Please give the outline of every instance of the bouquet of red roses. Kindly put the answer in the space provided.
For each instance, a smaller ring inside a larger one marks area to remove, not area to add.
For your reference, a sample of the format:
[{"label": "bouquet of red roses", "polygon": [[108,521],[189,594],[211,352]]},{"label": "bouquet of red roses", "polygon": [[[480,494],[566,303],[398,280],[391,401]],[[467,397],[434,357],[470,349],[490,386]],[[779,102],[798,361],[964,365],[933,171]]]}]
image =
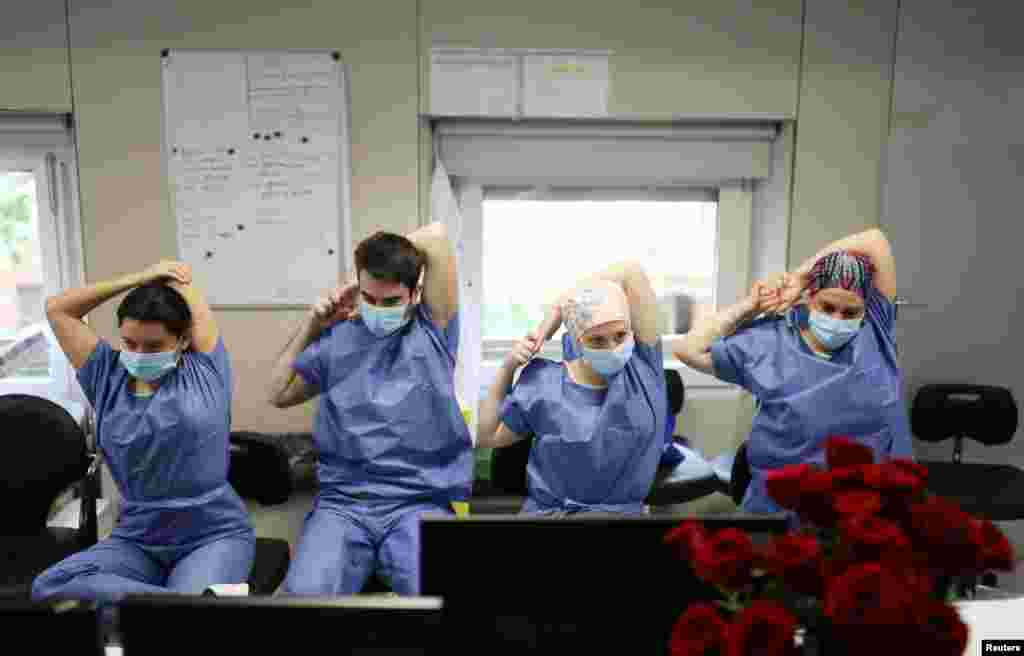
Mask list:
[{"label": "bouquet of red roses", "polygon": [[926,493],[927,468],[906,459],[877,464],[868,448],[846,437],[831,437],[826,442],[826,469],[804,464],[771,471],[766,480],[767,491],[780,506],[796,512],[801,528],[757,547],[745,532],[733,528],[710,533],[696,520],[685,520],[664,538],[705,582],[712,584],[722,593],[722,601],[693,604],[675,622],[670,645],[672,656],[738,656],[757,653],[782,656],[801,652],[800,644],[817,645],[819,653],[865,656],[873,649],[900,651],[911,648],[922,654],[962,656],[968,632],[951,602],[959,582],[993,570],[1010,571],[1014,565],[1013,549],[1002,532],[989,521],[972,518],[951,501]]}]

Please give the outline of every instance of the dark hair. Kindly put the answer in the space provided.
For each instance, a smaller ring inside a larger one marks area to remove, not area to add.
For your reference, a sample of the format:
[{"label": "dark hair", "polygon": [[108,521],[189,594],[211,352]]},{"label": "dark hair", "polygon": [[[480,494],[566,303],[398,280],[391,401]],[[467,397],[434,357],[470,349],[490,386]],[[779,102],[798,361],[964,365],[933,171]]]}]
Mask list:
[{"label": "dark hair", "polygon": [[380,231],[370,236],[360,243],[355,252],[357,272],[366,271],[375,278],[388,282],[402,284],[411,291],[415,291],[418,285],[420,272],[424,264],[424,255],[406,238],[396,234]]},{"label": "dark hair", "polygon": [[162,323],[171,334],[180,337],[190,328],[192,320],[191,312],[185,299],[174,289],[160,282],[153,282],[135,288],[123,299],[117,310],[118,327],[126,319],[133,319],[137,321],[152,321]]}]

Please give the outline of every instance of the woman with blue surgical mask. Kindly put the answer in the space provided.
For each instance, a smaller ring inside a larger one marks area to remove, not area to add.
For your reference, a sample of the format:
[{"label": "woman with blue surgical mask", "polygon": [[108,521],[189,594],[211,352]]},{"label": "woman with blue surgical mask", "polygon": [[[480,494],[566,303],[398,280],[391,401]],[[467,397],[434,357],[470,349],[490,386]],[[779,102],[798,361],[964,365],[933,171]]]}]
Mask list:
[{"label": "woman with blue surgical mask", "polygon": [[[246,508],[227,480],[232,386],[230,361],[211,309],[193,284],[189,265],[163,261],[142,272],[64,292],[47,300],[47,317],[61,347],[75,369],[83,391],[95,410],[97,445],[123,499],[119,519],[111,536],[49,568],[34,581],[32,594],[35,599],[70,598],[114,602],[129,593],[201,593],[209,589],[244,593],[254,557],[255,536]],[[128,290],[116,312],[121,350],[96,334],[82,318],[102,304]]]},{"label": "woman with blue surgical mask", "polygon": [[[528,497],[522,511],[556,515],[590,511],[624,513],[645,512],[644,504],[664,449],[664,430],[668,407],[655,293],[643,268],[638,263],[622,263],[595,274],[561,296],[537,331],[521,340],[507,356],[479,411],[478,447],[504,447],[533,434],[534,438],[528,464]],[[533,357],[564,323],[580,357],[562,363]],[[513,387],[514,374],[523,367]]]},{"label": "woman with blue surgical mask", "polygon": [[860,441],[874,452],[876,460],[913,456],[909,420],[901,395],[901,373],[898,366],[895,333],[895,265],[889,241],[880,230],[872,229],[829,244],[795,271],[756,284],[750,295],[673,341],[670,348],[688,365],[748,390],[759,403],[746,449],[752,477],[741,506],[750,512],[775,512],[781,510],[766,493],[764,481],[768,471],[787,465],[805,463],[824,465],[824,442],[831,435],[844,435]]}]

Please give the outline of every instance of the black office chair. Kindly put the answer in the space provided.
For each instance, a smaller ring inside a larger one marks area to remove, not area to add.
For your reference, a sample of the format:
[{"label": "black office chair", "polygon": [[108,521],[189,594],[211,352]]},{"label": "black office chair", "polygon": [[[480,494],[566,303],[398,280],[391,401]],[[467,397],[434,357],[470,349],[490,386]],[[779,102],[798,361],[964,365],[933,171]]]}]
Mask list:
[{"label": "black office chair", "polygon": [[[96,544],[98,535],[96,500],[100,492],[98,459],[89,447],[86,430],[63,407],[49,400],[31,395],[13,394],[0,396],[0,421],[3,456],[0,460],[0,497],[7,501],[3,520],[0,524],[0,598],[28,599],[33,580],[46,569],[73,554]],[[58,496],[73,485],[82,501],[78,528],[47,527],[49,510]]]},{"label": "black office chair", "polygon": [[[273,442],[273,437],[250,432],[233,432],[230,436],[230,458],[229,481],[241,497],[254,499],[262,505],[270,506],[284,503],[291,496],[294,486],[287,455],[281,447]],[[284,580],[290,565],[291,551],[287,540],[275,538],[257,537],[253,567],[249,578],[250,592],[254,595],[272,595]]]},{"label": "black office chair", "polygon": [[[501,491],[501,496],[471,500],[471,512],[494,513],[515,513],[519,511],[527,494],[527,466],[534,436],[529,436],[515,444],[495,450],[492,460],[491,476],[494,487]],[[653,507],[685,503],[719,491],[719,484],[716,477],[710,473],[705,477],[694,479],[675,468],[660,467],[645,502]],[[669,400],[669,411],[674,417],[681,411],[685,401],[685,387],[678,369],[665,369]],[[679,441],[683,442],[683,437],[675,436]]]},{"label": "black office chair", "polygon": [[988,446],[1008,443],[1018,428],[1018,407],[1009,389],[999,387],[959,384],[924,385],[915,396],[911,414],[912,431],[917,438],[930,443],[953,439],[952,461],[920,461],[929,468],[927,487],[931,492],[957,501],[965,512],[995,521],[1024,519],[1024,471],[1010,464],[962,463],[963,439],[971,439]]}]

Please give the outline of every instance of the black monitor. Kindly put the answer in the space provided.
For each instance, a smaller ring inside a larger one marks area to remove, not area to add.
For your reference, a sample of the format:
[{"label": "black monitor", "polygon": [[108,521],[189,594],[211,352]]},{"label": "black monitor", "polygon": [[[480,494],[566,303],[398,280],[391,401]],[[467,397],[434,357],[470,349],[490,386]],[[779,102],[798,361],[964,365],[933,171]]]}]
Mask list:
[{"label": "black monitor", "polygon": [[[519,515],[470,516],[465,518],[424,514],[421,525],[421,593],[445,599],[445,626],[465,637],[470,630],[475,644],[523,648],[548,653],[568,653],[564,650],[599,649],[601,653],[665,653],[672,625],[681,612],[692,602],[717,598],[716,590],[700,581],[685,562],[681,562],[662,538],[685,517],[666,515],[628,516],[582,514],[559,518]],[[748,532],[757,543],[787,531],[784,515],[729,514],[699,518],[712,530],[735,526]]]},{"label": "black monitor", "polygon": [[436,653],[440,631],[442,602],[438,599],[411,597],[354,596],[325,598],[303,597],[226,597],[156,594],[128,596],[120,605],[120,631],[124,656],[203,654],[213,655],[279,653],[325,653],[342,656],[417,656]]},{"label": "black monitor", "polygon": [[99,656],[103,653],[97,614],[92,605],[73,601],[46,604],[13,599],[0,601],[0,637],[8,647],[7,652],[14,653],[20,650],[26,653],[51,654],[65,654],[77,656]]}]

